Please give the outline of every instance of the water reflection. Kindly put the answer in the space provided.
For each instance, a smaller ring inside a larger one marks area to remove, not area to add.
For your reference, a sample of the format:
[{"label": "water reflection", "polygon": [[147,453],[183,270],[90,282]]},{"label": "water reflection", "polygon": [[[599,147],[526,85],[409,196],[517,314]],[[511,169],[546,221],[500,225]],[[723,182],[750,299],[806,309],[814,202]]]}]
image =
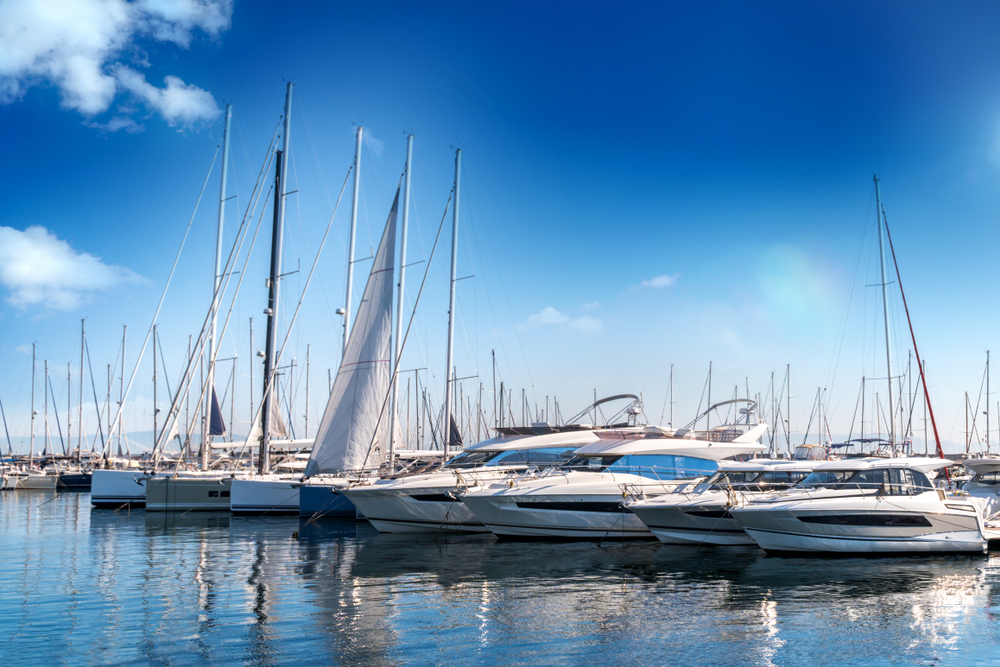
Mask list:
[{"label": "water reflection", "polygon": [[488,535],[434,537],[378,535],[366,522],[303,522],[282,517],[244,518],[222,513],[163,513],[90,511],[86,494],[13,493],[0,495],[0,629],[5,638],[4,663],[80,662],[97,664],[146,663],[246,664],[319,663],[350,665],[541,663],[548,664],[837,664],[921,662],[962,665],[986,661],[999,645],[995,623],[1000,616],[1000,560],[964,557],[810,560],[765,557],[759,550],[660,546],[656,543],[601,546],[590,544],[498,542]]}]

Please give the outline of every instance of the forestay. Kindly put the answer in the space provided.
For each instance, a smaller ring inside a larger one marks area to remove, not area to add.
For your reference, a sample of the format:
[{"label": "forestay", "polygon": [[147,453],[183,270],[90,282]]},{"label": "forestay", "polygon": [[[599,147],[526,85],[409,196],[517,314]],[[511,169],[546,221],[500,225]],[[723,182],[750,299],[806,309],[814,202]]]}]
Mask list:
[{"label": "forestay", "polygon": [[387,222],[348,341],[342,362],[318,430],[314,446],[305,471],[306,476],[360,469],[381,463],[384,453],[384,444],[388,426],[387,397],[390,385],[391,333],[391,315],[397,209],[399,194],[398,189]]}]

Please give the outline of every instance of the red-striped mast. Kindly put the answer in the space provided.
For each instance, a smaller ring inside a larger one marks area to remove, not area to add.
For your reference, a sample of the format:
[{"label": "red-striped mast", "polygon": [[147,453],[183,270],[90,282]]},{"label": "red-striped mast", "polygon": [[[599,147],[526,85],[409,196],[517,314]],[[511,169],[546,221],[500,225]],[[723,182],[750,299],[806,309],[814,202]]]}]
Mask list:
[{"label": "red-striped mast", "polygon": [[944,458],[942,447],[930,398],[923,367],[917,345],[911,319],[905,297],[898,265],[895,254],[886,218],[883,209],[882,214],[882,218],[885,225],[886,234],[891,252],[903,303],[905,312],[907,319],[915,354],[920,372],[921,381],[923,386],[929,414],[936,442],[936,450],[939,457]]}]

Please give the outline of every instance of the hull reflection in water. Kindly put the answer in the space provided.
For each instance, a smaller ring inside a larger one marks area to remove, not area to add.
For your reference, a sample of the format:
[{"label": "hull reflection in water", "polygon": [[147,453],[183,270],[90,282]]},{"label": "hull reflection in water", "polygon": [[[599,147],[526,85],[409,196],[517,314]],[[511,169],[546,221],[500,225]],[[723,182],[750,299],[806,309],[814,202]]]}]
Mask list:
[{"label": "hull reflection in water", "polygon": [[368,523],[232,516],[229,512],[151,513],[132,510],[91,512],[86,494],[8,493],[0,497],[0,526],[4,556],[0,561],[0,630],[5,664],[211,664],[452,665],[529,664],[838,665],[885,664],[973,665],[987,663],[998,650],[996,627],[1000,574],[998,559],[943,556],[823,561],[766,556],[758,549],[718,550],[652,542],[619,544],[499,542],[491,535],[379,535]]}]

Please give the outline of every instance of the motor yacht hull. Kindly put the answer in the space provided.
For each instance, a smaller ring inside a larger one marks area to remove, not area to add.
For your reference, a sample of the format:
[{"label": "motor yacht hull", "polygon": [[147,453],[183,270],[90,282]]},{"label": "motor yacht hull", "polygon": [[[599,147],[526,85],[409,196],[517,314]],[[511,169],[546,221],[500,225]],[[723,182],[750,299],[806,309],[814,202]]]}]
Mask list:
[{"label": "motor yacht hull", "polygon": [[92,476],[90,472],[63,472],[58,475],[58,488],[61,490],[84,491],[92,491]]},{"label": "motor yacht hull", "polygon": [[418,488],[384,489],[376,485],[356,487],[343,492],[374,527],[381,532],[396,533],[412,533],[445,531],[452,532],[484,532],[488,530],[468,507],[451,495],[455,489],[453,481],[446,486],[423,486]]},{"label": "motor yacht hull", "polygon": [[239,515],[299,515],[299,479],[290,475],[266,475],[252,478],[236,478],[232,480],[230,506],[232,513]]},{"label": "motor yacht hull", "polygon": [[231,476],[217,476],[181,477],[162,476],[149,478],[146,482],[146,511],[230,511]]},{"label": "motor yacht hull", "polygon": [[632,507],[632,510],[659,540],[666,544],[689,544],[725,546],[754,546],[755,542],[724,506],[663,506],[647,505]]},{"label": "motor yacht hull", "polygon": [[878,554],[897,553],[986,553],[988,541],[983,537],[975,513],[907,511],[896,508],[840,510],[807,509],[803,507],[756,509],[751,507],[732,511],[733,515],[752,539],[766,551],[774,553]]},{"label": "motor yacht hull", "polygon": [[146,475],[136,470],[108,470],[98,469],[93,471],[91,478],[91,505],[96,508],[110,508],[115,509],[126,506],[137,507],[144,507],[146,500]]},{"label": "motor yacht hull", "polygon": [[636,515],[622,506],[622,493],[573,493],[521,494],[515,489],[506,495],[490,494],[466,494],[461,500],[491,532],[502,538],[549,538],[583,540],[623,539],[654,539],[654,536]]},{"label": "motor yacht hull", "polygon": [[38,474],[32,474],[30,473],[22,477],[16,478],[15,490],[53,490],[57,489],[58,481],[58,475]]},{"label": "motor yacht hull", "polygon": [[311,519],[325,518],[354,519],[357,515],[357,509],[333,484],[314,484],[300,485],[298,498],[299,506],[298,512],[300,517],[307,517]]}]

